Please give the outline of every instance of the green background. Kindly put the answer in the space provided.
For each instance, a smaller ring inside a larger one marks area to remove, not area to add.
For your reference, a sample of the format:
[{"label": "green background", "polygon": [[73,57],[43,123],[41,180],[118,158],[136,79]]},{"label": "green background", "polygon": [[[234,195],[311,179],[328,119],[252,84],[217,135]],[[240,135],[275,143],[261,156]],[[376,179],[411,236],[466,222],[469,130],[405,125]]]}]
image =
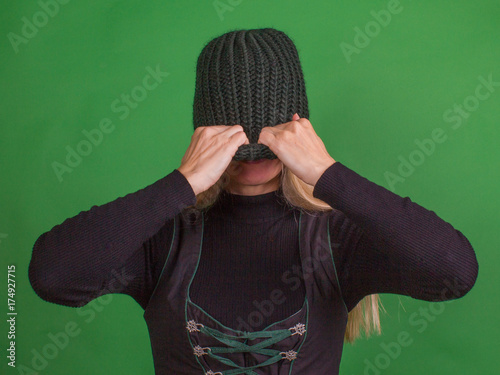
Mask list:
[{"label": "green background", "polygon": [[[381,295],[388,314],[382,314],[383,335],[345,346],[341,366],[341,375],[363,374],[368,362],[385,364],[383,344],[395,342],[400,332],[406,331],[413,342],[381,369],[380,374],[499,374],[499,331],[498,214],[500,86],[479,89],[483,99],[473,99],[482,77],[500,82],[500,1],[457,1],[421,2],[402,0],[388,23],[377,28],[373,14],[398,4],[387,1],[305,1],[221,0],[227,11],[218,12],[212,1],[107,1],[91,2],[70,1],[45,20],[40,2],[2,2],[0,9],[0,76],[1,82],[0,191],[1,311],[7,312],[7,264],[16,264],[17,365],[31,366],[34,351],[41,352],[50,341],[48,334],[61,332],[69,321],[77,324],[80,331],[38,374],[154,374],[148,331],[139,305],[128,295],[110,294],[105,304],[98,301],[81,308],[94,319],[77,313],[78,309],[47,303],[35,295],[26,276],[33,245],[38,236],[70,216],[147,186],[177,168],[191,139],[196,58],[206,42],[232,29],[273,27],[286,32],[297,45],[305,76],[310,107],[310,120],[332,157],[372,181],[389,188],[387,172],[397,175],[400,161],[418,157],[416,141],[429,138],[440,127],[447,137],[406,176],[390,189],[432,210],[467,236],[476,251],[481,270],[474,289],[462,299],[430,308],[432,303],[390,294]],[[81,131],[94,129],[107,117],[115,127],[75,168],[58,179],[52,163],[64,163],[68,145],[74,149],[85,138]],[[111,103],[140,86],[149,66],[171,73],[121,120]],[[7,323],[1,318],[1,373],[23,373],[6,366]],[[23,17],[40,25],[36,34],[17,45],[11,41],[14,34],[23,38]],[[445,114],[465,101],[469,110],[458,128]],[[372,35],[364,47],[356,37],[357,28]],[[341,44],[362,47],[348,57]],[[430,310],[426,319],[420,309]]]}]

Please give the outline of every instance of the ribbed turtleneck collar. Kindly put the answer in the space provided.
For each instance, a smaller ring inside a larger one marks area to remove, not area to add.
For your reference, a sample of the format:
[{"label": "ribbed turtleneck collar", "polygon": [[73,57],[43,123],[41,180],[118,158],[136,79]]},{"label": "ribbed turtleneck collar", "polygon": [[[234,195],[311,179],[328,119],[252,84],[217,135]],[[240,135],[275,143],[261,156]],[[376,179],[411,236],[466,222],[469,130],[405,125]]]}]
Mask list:
[{"label": "ribbed turtleneck collar", "polygon": [[211,210],[216,216],[222,216],[229,219],[238,219],[250,221],[260,220],[270,218],[281,217],[290,209],[282,195],[281,186],[279,189],[271,192],[252,196],[233,194],[225,190],[221,192],[217,200],[214,204]]}]

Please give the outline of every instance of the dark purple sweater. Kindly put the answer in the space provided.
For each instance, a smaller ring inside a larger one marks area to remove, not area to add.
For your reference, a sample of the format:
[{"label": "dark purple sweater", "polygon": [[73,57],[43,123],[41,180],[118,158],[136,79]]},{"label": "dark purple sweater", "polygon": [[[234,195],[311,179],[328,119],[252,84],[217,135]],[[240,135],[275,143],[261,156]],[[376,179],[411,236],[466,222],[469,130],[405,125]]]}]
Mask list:
[{"label": "dark purple sweater", "polygon": [[[330,222],[333,256],[344,300],[350,311],[365,296],[376,293],[395,293],[429,301],[446,300],[462,297],[474,286],[478,273],[478,265],[472,245],[461,232],[429,210],[370,181],[337,161],[325,171],[314,187],[313,195],[334,207]],[[29,268],[29,280],[37,295],[49,302],[78,308],[103,294],[116,292],[130,295],[145,309],[154,289],[167,256],[173,231],[173,219],[184,207],[195,204],[196,198],[189,181],[175,168],[171,173],[145,188],[100,206],[93,206],[42,234],[35,242]],[[202,252],[198,271],[193,281],[190,294],[193,301],[226,326],[243,329],[242,324],[261,301],[269,299],[272,289],[281,288],[285,293],[282,304],[274,304],[274,311],[266,316],[261,325],[252,327],[257,331],[296,312],[304,301],[305,290],[299,263],[297,209],[287,206],[279,190],[256,196],[243,196],[224,192],[207,212]]]}]

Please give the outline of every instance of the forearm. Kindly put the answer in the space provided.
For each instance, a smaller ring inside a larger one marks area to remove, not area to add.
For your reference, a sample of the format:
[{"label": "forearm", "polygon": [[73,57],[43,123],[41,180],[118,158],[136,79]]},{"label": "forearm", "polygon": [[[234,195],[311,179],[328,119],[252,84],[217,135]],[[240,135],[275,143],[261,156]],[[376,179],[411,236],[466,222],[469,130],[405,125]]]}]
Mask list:
[{"label": "forearm", "polygon": [[[165,222],[172,218],[185,207],[195,203],[195,195],[185,178],[175,169],[173,172],[152,184],[136,192],[128,194],[113,201],[99,206],[93,206],[87,211],[83,211],[55,226],[49,231],[42,234],[35,242],[29,267],[29,279],[34,290],[44,299],[53,297],[63,303],[74,305],[87,300],[99,293],[104,284],[114,277],[120,266],[150,238],[158,232]],[[74,296],[75,300],[62,301],[63,296]]]},{"label": "forearm", "polygon": [[[373,268],[372,280],[364,279],[364,283],[372,282],[369,288],[411,295],[417,298],[439,298],[438,293],[449,284],[458,279],[462,286],[461,296],[474,286],[478,271],[478,266],[474,250],[466,237],[449,223],[440,218],[434,211],[428,210],[412,201],[409,197],[402,197],[366,179],[337,161],[320,178],[314,188],[314,196],[324,201],[334,208],[341,211],[363,231],[363,238],[355,256],[370,259],[370,263],[353,259],[347,263],[359,270]],[[385,270],[391,274],[382,275]],[[449,292],[445,299],[451,297]]]}]

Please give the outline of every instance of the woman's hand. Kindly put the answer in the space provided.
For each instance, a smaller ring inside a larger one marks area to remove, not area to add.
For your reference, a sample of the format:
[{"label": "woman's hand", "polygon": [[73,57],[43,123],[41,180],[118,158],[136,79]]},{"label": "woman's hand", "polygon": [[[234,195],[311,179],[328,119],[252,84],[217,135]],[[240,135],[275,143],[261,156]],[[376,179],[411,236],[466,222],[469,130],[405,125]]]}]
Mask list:
[{"label": "woman's hand", "polygon": [[328,153],[323,142],[315,132],[309,120],[305,118],[301,118],[295,113],[292,121],[271,127],[264,127],[261,131],[258,142],[269,147],[276,155],[295,175],[308,184],[314,186],[321,176],[335,161]]},{"label": "woman's hand", "polygon": [[186,152],[181,161],[181,165],[178,169],[187,179],[196,195],[208,189],[215,184],[226,169],[234,156],[240,145],[245,144],[250,144],[242,125],[235,125],[231,126],[223,125],[213,125],[211,126],[201,126],[196,128],[191,138],[191,142]]}]

